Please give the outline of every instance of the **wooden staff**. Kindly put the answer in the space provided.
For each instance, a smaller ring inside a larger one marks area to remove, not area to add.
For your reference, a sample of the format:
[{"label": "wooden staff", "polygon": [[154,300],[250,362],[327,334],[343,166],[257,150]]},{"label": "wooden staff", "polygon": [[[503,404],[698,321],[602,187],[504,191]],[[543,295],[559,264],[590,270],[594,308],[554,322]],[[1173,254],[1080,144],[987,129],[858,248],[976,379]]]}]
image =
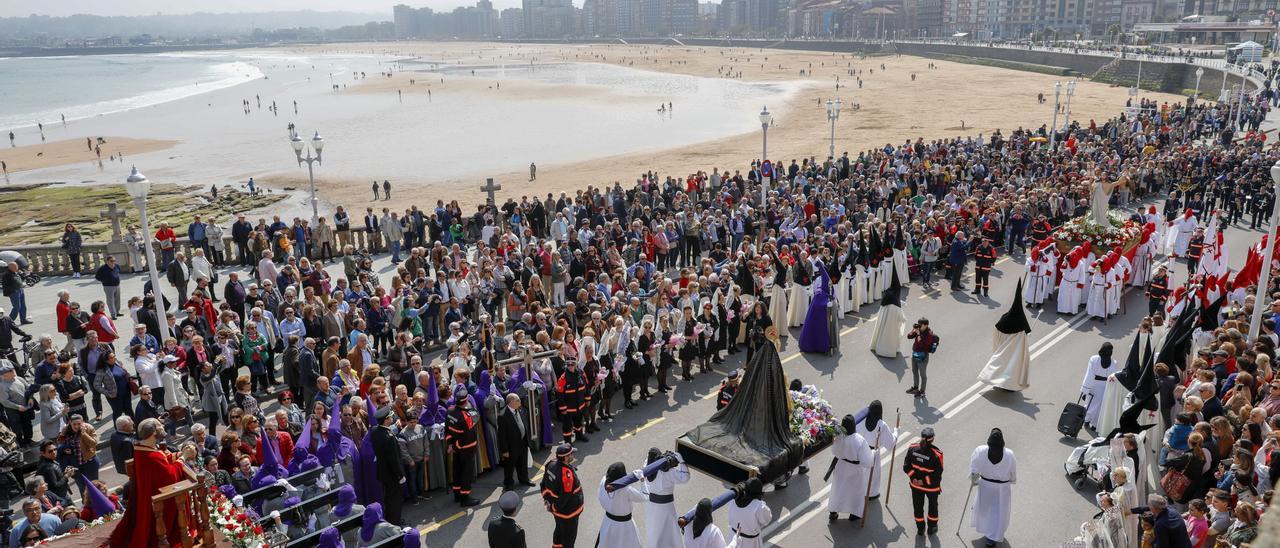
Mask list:
[{"label": "wooden staff", "polygon": [[897,416],[894,429],[895,436],[894,441],[894,445],[891,451],[891,455],[890,470],[886,487],[885,500],[887,501],[891,492],[892,486],[892,479],[895,466],[897,442],[896,435],[899,430],[901,417],[900,408],[896,408],[895,412]]}]

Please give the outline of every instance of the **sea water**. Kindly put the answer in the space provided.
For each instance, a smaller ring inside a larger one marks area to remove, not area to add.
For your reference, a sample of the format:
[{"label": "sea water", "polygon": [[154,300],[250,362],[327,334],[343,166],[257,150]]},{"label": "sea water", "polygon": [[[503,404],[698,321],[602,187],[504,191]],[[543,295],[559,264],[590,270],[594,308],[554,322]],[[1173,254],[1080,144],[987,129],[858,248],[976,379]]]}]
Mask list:
[{"label": "sea water", "polygon": [[0,129],[8,130],[45,124],[61,123],[63,115],[69,121],[145,107],[237,85],[263,76],[256,66],[229,55],[158,54],[154,55],[92,55],[49,57],[0,58],[0,125]]},{"label": "sea water", "polygon": [[[293,123],[306,137],[317,131],[325,137],[324,164],[316,166],[316,178],[366,187],[374,179],[415,184],[472,180],[525,169],[532,163],[545,167],[641,152],[657,152],[759,130],[757,114],[763,106],[781,105],[801,83],[760,83],[673,74],[595,63],[554,63],[534,65],[436,65],[385,55],[343,53],[321,54],[271,49],[150,55],[0,59],[0,131],[43,120],[48,141],[104,136],[174,140],[173,148],[130,156],[127,164],[96,161],[91,155],[82,162],[10,174],[14,183],[61,181],[86,184],[122,180],[134,164],[154,181],[204,185],[244,183],[248,178],[284,174],[305,180],[307,169],[298,165],[287,140],[286,125]],[[359,87],[389,70],[410,72],[418,82],[401,90],[361,91]],[[17,129],[19,146],[40,142],[34,128]],[[520,79],[537,83],[541,90],[521,92]],[[54,123],[63,112],[72,123]],[[655,156],[655,169],[664,162]]]}]

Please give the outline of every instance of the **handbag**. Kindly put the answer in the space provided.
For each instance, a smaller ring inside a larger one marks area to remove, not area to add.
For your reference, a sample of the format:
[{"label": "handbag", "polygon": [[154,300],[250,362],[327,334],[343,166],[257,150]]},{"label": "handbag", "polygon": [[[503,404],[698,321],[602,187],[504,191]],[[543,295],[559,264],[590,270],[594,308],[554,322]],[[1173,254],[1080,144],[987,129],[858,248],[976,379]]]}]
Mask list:
[{"label": "handbag", "polygon": [[184,422],[187,417],[187,408],[180,406],[176,406],[169,409],[168,412],[169,419],[175,422]]},{"label": "handbag", "polygon": [[1171,469],[1164,474],[1160,481],[1160,485],[1170,500],[1180,500],[1190,484],[1190,480],[1182,470]]},{"label": "handbag", "polygon": [[140,388],[137,379],[133,377],[128,377],[128,388],[132,395],[137,396],[139,393]]}]

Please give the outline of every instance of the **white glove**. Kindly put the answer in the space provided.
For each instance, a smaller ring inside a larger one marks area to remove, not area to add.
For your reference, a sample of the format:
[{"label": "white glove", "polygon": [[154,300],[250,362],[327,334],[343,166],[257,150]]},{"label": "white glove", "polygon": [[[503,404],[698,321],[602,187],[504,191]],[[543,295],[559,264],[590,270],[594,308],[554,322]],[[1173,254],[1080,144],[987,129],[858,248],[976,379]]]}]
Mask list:
[{"label": "white glove", "polygon": [[314,531],[316,528],[317,516],[313,512],[308,518],[307,525],[307,529],[310,531]]},{"label": "white glove", "polygon": [[243,498],[241,495],[237,495],[232,498],[233,505],[237,508],[243,508]]},{"label": "white glove", "polygon": [[528,380],[523,383],[522,387],[528,390],[532,390],[536,384],[536,383],[530,380]]},{"label": "white glove", "polygon": [[317,480],[316,484],[320,490],[324,491],[328,491],[330,488],[330,483],[328,478],[326,474],[321,474]]},{"label": "white glove", "polygon": [[977,484],[979,480],[979,475],[976,473],[971,473],[970,476],[970,480],[973,485]]},{"label": "white glove", "polygon": [[404,477],[402,477],[399,482],[399,484],[405,484],[407,483],[407,479]]},{"label": "white glove", "polygon": [[278,510],[273,510],[268,516],[274,520],[279,520],[280,518],[280,514]]}]

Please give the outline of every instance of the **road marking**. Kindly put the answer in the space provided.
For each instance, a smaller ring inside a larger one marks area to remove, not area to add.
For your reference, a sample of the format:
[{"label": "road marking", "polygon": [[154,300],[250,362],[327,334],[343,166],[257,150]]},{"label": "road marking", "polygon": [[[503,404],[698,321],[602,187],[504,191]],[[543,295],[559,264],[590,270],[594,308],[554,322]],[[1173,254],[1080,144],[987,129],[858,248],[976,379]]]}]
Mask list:
[{"label": "road marking", "polygon": [[953,398],[938,408],[937,412],[945,414],[949,408],[955,405],[970,395],[973,391],[978,389],[984,385],[981,383],[975,383]]},{"label": "road marking", "polygon": [[462,517],[466,515],[468,511],[460,511],[441,521],[430,524],[419,530],[421,534],[428,534],[437,530]]},{"label": "road marking", "polygon": [[531,477],[531,482],[536,483],[540,480],[544,473],[544,467],[542,464],[534,462],[533,465],[538,471],[535,475]]},{"label": "road marking", "polygon": [[[799,515],[795,522],[788,524],[786,528],[780,532],[778,537],[772,540],[772,544],[776,544],[798,528],[820,513],[809,511],[815,507],[820,506],[829,495],[832,484],[828,483],[805,503],[790,512],[784,510],[772,524],[764,529],[761,534],[766,537],[773,535],[775,531],[793,515]],[[910,431],[901,431],[898,435],[894,450],[881,457],[879,465],[882,467],[892,459],[894,453],[901,450],[915,440],[910,435]]]},{"label": "road marking", "polygon": [[639,432],[665,420],[665,417],[658,417],[648,421],[642,425],[632,430],[627,431],[618,437],[619,440],[627,438],[636,434]]}]

